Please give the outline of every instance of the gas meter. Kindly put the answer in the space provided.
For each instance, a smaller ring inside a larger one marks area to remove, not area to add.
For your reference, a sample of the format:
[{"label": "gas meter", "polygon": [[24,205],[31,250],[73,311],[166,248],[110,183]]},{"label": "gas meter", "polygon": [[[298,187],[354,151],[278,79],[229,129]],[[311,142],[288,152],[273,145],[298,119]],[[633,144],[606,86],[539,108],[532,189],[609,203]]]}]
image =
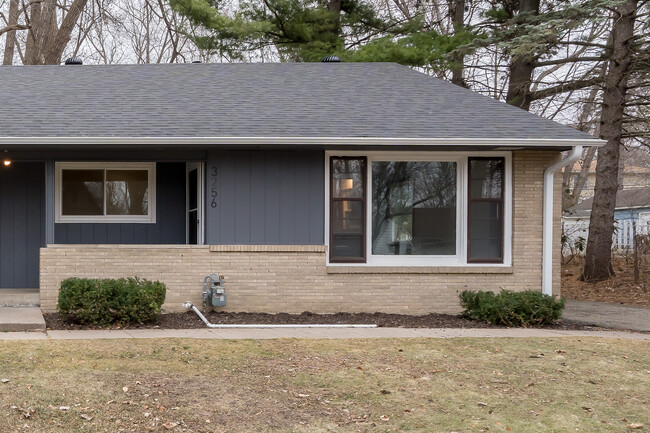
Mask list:
[{"label": "gas meter", "polygon": [[204,308],[211,307],[222,307],[226,306],[225,282],[223,276],[219,276],[216,274],[210,274],[204,278],[203,291],[203,300]]}]

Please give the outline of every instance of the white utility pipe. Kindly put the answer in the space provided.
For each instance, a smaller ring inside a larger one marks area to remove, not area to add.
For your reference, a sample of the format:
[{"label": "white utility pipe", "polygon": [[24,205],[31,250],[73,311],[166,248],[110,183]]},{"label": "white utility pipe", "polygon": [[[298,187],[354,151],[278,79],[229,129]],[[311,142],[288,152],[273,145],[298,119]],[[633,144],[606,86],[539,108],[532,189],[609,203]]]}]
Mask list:
[{"label": "white utility pipe", "polygon": [[213,324],[209,322],[196,306],[189,302],[183,304],[186,309],[192,309],[209,328],[376,328],[377,324]]},{"label": "white utility pipe", "polygon": [[572,149],[569,155],[565,158],[550,166],[546,169],[544,174],[543,207],[543,247],[542,270],[542,293],[552,296],[553,256],[553,210],[554,189],[553,180],[555,172],[561,168],[575,162],[582,156],[583,145],[575,145]]}]

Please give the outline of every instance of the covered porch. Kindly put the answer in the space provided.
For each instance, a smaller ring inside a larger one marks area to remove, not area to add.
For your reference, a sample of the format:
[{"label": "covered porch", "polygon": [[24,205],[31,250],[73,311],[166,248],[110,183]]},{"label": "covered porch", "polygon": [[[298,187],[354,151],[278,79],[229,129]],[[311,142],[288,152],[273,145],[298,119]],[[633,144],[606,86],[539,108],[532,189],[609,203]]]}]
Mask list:
[{"label": "covered porch", "polygon": [[7,154],[0,169],[0,291],[0,295],[12,293],[20,298],[39,289],[40,260],[39,250],[50,245],[86,245],[99,244],[122,245],[178,245],[203,243],[204,163],[199,155],[194,160],[180,160],[173,155],[157,155],[155,162],[127,154],[110,160],[93,155],[61,156],[37,160],[19,155]]}]

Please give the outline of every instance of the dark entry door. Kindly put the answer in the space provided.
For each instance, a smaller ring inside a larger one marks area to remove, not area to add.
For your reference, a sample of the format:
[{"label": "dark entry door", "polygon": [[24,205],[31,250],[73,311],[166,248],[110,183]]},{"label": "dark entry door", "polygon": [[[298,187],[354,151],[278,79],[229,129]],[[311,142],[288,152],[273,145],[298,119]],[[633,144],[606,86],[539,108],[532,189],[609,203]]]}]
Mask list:
[{"label": "dark entry door", "polygon": [[187,163],[186,170],[187,199],[186,203],[187,211],[187,244],[203,244],[203,163],[198,162]]},{"label": "dark entry door", "polygon": [[44,245],[45,235],[45,196],[44,192],[45,184],[44,163],[20,162],[12,162],[10,166],[0,165],[0,288],[39,288],[39,248]]}]

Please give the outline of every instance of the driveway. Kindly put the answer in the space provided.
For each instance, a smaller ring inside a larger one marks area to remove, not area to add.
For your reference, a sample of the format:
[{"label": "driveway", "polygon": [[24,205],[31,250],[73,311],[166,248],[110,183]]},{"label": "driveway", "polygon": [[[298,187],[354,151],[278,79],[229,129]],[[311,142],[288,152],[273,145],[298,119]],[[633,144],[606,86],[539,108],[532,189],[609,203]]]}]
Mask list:
[{"label": "driveway", "polygon": [[650,308],[632,306],[599,302],[567,300],[562,318],[589,325],[617,329],[626,329],[646,332],[650,332]]}]

